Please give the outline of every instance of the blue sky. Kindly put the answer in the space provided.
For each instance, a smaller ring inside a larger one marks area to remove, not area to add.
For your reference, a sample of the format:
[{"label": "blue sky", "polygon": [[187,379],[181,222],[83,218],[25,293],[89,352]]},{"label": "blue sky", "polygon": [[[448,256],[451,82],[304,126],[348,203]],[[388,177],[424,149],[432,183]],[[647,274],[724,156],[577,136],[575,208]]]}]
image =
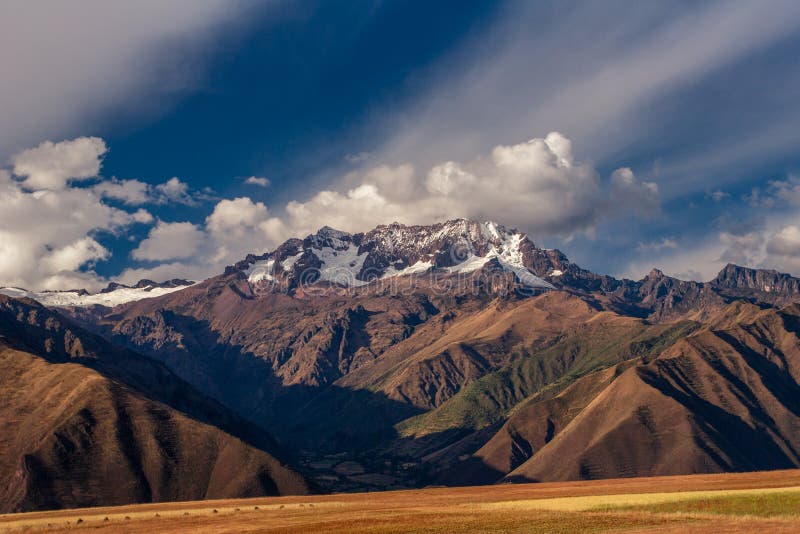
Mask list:
[{"label": "blue sky", "polygon": [[[142,277],[206,277],[247,252],[263,252],[287,237],[328,224],[356,232],[396,220],[424,223],[457,216],[489,218],[523,229],[541,246],[562,248],[571,259],[592,270],[637,278],[654,266],[685,278],[708,279],[727,261],[800,273],[800,128],[800,5],[791,1],[659,2],[499,2],[299,1],[295,2],[145,1],[133,6],[86,0],[49,8],[11,0],[0,7],[0,64],[14,79],[0,88],[0,161],[7,177],[6,216],[0,221],[0,249],[18,259],[0,267],[0,283],[54,288]],[[48,197],[48,231],[16,223]],[[252,185],[247,177],[268,178],[269,186]],[[103,142],[60,144],[91,137]]]}]

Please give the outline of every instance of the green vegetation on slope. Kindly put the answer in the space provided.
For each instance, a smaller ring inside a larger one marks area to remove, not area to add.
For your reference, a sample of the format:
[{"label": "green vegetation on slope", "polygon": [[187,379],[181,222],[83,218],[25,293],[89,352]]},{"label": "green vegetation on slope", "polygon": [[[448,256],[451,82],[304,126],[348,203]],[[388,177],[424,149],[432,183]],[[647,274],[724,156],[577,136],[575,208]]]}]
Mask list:
[{"label": "green vegetation on slope", "polygon": [[697,322],[685,321],[666,325],[650,325],[643,323],[631,323],[623,325],[585,324],[550,347],[537,351],[523,349],[515,353],[510,365],[476,380],[443,404],[430,412],[405,420],[396,426],[402,436],[421,435],[453,429],[480,429],[502,420],[521,402],[536,394],[555,395],[565,387],[587,373],[634,358],[647,357],[657,354],[677,340],[690,334],[700,326]]}]

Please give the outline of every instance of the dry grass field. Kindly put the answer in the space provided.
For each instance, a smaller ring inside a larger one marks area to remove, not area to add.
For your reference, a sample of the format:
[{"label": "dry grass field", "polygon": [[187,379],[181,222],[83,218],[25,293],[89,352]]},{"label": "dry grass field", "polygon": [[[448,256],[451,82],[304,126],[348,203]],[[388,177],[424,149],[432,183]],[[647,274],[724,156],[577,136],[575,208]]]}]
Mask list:
[{"label": "dry grass field", "polygon": [[377,493],[167,503],[6,515],[0,516],[0,532],[110,532],[151,533],[191,532],[195,534],[226,532],[527,532],[623,531],[628,532],[740,532],[756,529],[766,532],[800,532],[800,470],[755,473],[621,479],[581,482],[506,485],[460,488],[443,488]]}]

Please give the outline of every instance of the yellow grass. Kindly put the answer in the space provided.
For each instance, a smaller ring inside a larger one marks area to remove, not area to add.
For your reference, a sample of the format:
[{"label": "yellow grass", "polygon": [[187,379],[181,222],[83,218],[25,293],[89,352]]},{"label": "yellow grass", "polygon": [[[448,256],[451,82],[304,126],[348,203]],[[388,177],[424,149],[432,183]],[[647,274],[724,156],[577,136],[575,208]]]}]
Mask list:
[{"label": "yellow grass", "polygon": [[0,532],[170,533],[187,532],[194,534],[226,532],[361,532],[384,533],[407,532],[641,532],[745,532],[757,529],[764,532],[800,532],[800,519],[795,512],[800,501],[800,471],[607,480],[586,482],[527,484],[464,488],[445,488],[375,493],[153,504],[6,515],[0,515]]},{"label": "yellow grass", "polygon": [[484,504],[480,505],[487,509],[495,509],[516,510],[531,509],[557,511],[575,511],[600,510],[605,511],[615,508],[640,508],[646,511],[652,508],[644,508],[649,505],[706,499],[714,499],[734,497],[755,498],[762,495],[780,494],[791,493],[800,495],[800,486],[794,487],[732,490],[670,492],[587,496],[505,501]]}]

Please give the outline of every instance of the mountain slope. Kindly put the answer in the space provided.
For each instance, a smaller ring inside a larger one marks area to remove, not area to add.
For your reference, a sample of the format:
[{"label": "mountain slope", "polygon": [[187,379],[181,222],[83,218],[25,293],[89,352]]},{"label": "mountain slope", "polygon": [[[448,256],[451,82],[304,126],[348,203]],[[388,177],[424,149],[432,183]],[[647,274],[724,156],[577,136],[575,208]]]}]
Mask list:
[{"label": "mountain slope", "polygon": [[108,345],[34,302],[0,296],[0,510],[11,511],[145,502],[302,493],[309,491],[304,479],[272,456],[279,449],[271,437],[202,396],[162,366],[141,356]]},{"label": "mountain slope", "polygon": [[[496,224],[458,220],[429,226],[387,225],[359,235],[325,228],[303,239],[291,239],[269,253],[248,257],[221,274],[180,291],[115,307],[111,310],[65,310],[110,341],[153,357],[198,389],[256,425],[275,433],[297,453],[310,473],[336,490],[436,483],[468,484],[506,480],[587,478],[674,470],[678,472],[729,470],[794,465],[793,395],[796,384],[752,355],[776,359],[797,349],[791,324],[792,307],[776,308],[800,300],[800,281],[788,275],[728,265],[715,280],[704,283],[674,279],[655,269],[640,281],[620,280],[581,269],[558,251],[538,248],[525,234]],[[735,453],[721,424],[771,430]],[[335,471],[342,458],[367,464],[363,475]],[[784,319],[769,326],[753,327],[771,312]],[[721,399],[704,399],[709,390],[726,392]],[[758,448],[781,450],[756,459]],[[749,383],[755,379],[776,382],[760,388]]]},{"label": "mountain slope", "polygon": [[628,476],[775,469],[800,466],[800,403],[800,344],[797,338],[800,312],[796,305],[780,310],[762,310],[750,305],[738,303],[724,310],[715,320],[727,325],[722,329],[707,327],[677,342],[652,361],[631,367],[592,400],[583,411],[535,455],[509,474],[509,480],[559,480]]}]

